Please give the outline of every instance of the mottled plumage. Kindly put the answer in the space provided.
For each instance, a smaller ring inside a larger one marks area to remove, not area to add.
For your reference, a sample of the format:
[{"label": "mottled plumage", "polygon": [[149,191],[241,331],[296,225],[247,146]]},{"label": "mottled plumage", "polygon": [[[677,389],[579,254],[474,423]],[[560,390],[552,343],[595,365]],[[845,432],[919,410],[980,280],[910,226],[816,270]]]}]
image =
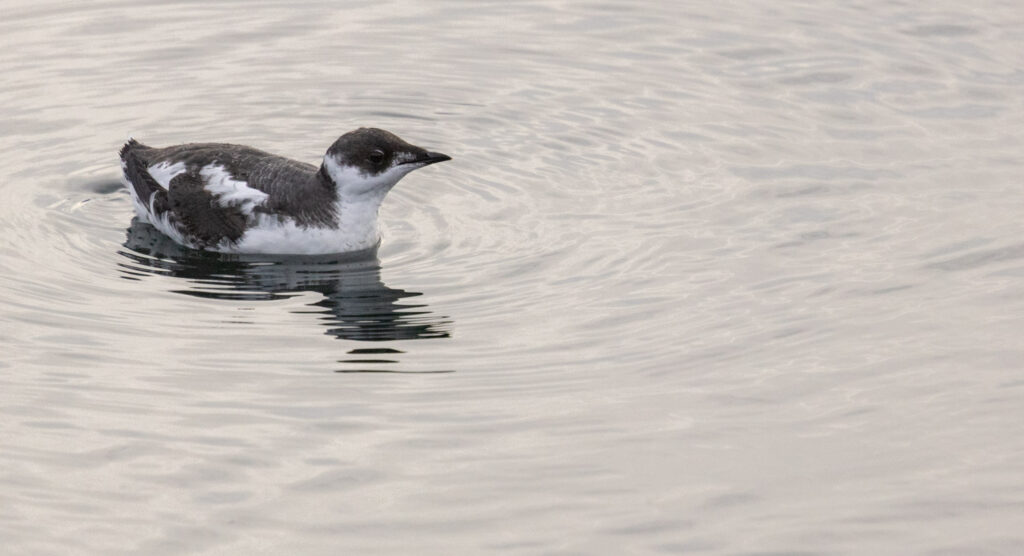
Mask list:
[{"label": "mottled plumage", "polygon": [[362,128],[341,136],[327,151],[319,167],[278,156],[246,146],[202,142],[155,149],[130,139],[119,152],[124,176],[139,218],[150,223],[179,243],[189,247],[224,252],[297,253],[311,254],[352,251],[373,247],[378,241],[376,211],[389,189],[410,170],[451,158],[411,145],[385,130]]}]

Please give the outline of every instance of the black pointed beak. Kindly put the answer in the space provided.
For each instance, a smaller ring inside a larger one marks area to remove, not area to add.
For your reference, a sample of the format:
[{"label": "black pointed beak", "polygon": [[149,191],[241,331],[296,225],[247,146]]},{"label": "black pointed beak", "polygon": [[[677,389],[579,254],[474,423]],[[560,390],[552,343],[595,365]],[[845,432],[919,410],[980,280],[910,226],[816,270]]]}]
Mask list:
[{"label": "black pointed beak", "polygon": [[441,153],[433,152],[425,152],[407,163],[414,163],[427,165],[451,160],[450,156]]}]

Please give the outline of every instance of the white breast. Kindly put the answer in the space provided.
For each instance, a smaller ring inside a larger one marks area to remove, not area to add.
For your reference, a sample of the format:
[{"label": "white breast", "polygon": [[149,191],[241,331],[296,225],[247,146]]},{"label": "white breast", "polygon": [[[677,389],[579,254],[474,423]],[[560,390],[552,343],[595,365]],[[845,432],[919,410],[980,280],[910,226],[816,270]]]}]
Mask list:
[{"label": "white breast", "polygon": [[383,196],[373,197],[354,203],[339,203],[337,207],[340,216],[338,228],[311,227],[297,225],[293,219],[269,214],[256,214],[254,223],[234,245],[226,243],[218,246],[218,251],[230,253],[298,254],[310,255],[338,253],[365,250],[377,246],[380,241],[378,225],[378,212]]}]

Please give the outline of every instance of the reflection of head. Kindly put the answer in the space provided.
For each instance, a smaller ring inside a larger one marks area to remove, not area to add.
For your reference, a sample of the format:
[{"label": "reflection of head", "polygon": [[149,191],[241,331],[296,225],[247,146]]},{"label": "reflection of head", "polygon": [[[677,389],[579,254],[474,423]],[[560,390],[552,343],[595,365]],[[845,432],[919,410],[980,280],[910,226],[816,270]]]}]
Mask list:
[{"label": "reflection of head", "polygon": [[174,292],[212,299],[250,300],[285,299],[306,291],[316,292],[325,296],[300,312],[317,315],[329,334],[341,339],[369,341],[449,337],[450,321],[432,314],[425,304],[402,303],[402,299],[418,296],[422,294],[387,287],[381,282],[379,261],[374,250],[352,254],[328,256],[233,256],[192,250],[179,246],[149,225],[134,220],[127,232],[126,249],[120,252],[128,261],[119,265],[126,278],[136,279],[149,275],[167,275],[187,279],[184,288],[176,287]]}]

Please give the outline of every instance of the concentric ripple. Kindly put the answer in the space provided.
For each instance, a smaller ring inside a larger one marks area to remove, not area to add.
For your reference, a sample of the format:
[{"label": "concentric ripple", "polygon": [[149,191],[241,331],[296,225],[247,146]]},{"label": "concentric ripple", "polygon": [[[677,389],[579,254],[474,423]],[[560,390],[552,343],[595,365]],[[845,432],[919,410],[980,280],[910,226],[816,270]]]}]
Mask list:
[{"label": "concentric ripple", "polygon": [[[1024,157],[1024,22],[1016,2],[580,2],[132,2],[108,0],[74,4],[43,1],[5,5],[0,26],[0,354],[0,551],[29,554],[1015,554],[1021,552],[1024,316]],[[454,157],[404,178],[382,206],[383,244],[363,257],[231,257],[185,250],[137,222],[118,180],[117,149],[129,134],[155,146],[194,141],[233,141],[312,163],[341,132],[373,125]]]}]

